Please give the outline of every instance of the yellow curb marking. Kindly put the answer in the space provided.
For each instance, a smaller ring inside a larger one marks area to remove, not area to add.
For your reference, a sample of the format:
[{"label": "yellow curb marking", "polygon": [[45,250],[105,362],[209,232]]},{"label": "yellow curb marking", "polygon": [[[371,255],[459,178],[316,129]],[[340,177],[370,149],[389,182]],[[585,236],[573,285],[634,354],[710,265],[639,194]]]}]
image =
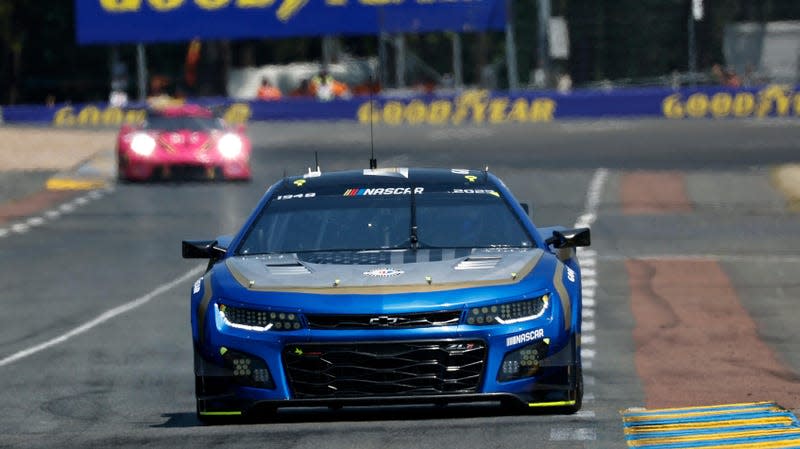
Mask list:
[{"label": "yellow curb marking", "polygon": [[54,177],[47,180],[46,185],[47,190],[90,190],[103,188],[107,186],[107,181],[96,179],[87,179],[83,180],[79,179],[63,178]]}]

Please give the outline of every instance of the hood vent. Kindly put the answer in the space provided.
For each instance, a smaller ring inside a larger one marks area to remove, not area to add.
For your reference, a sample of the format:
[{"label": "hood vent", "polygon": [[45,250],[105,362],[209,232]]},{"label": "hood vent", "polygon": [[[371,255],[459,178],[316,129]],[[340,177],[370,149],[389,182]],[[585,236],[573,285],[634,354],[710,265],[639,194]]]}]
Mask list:
[{"label": "hood vent", "polygon": [[456,270],[471,270],[492,269],[498,264],[502,257],[490,256],[470,256],[457,264],[454,268]]},{"label": "hood vent", "polygon": [[307,267],[302,264],[298,262],[290,262],[288,263],[283,263],[267,264],[266,266],[270,274],[275,275],[299,275],[312,273]]}]

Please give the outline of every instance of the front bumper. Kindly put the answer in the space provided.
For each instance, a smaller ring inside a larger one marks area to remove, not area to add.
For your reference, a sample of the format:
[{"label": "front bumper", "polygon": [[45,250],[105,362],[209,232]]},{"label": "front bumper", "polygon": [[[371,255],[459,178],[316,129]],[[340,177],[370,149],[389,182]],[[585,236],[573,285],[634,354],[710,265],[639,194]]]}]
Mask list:
[{"label": "front bumper", "polygon": [[[558,319],[543,323],[533,322],[514,325],[470,326],[462,325],[420,329],[355,331],[307,330],[259,333],[255,339],[254,333],[226,327],[220,321],[206,333],[204,343],[195,342],[195,366],[198,413],[207,415],[226,414],[245,414],[262,408],[363,405],[489,401],[514,402],[530,407],[561,407],[575,404],[580,363],[579,336],[563,330]],[[235,376],[231,364],[220,354],[221,350],[234,352],[262,361],[269,370],[270,384],[254,385]],[[500,379],[510,353],[534,346],[540,349],[537,369],[515,379]],[[439,352],[466,350],[468,345],[482,345],[483,352],[468,360],[457,354],[413,355],[415,346],[437,347]],[[293,351],[301,351],[304,356],[292,356]]]},{"label": "front bumper", "polygon": [[236,159],[228,160],[215,159],[205,160],[194,159],[176,160],[165,160],[157,158],[146,158],[123,153],[120,157],[119,166],[119,178],[134,181],[161,180],[217,180],[221,179],[230,180],[248,180],[252,176],[248,161]]}]

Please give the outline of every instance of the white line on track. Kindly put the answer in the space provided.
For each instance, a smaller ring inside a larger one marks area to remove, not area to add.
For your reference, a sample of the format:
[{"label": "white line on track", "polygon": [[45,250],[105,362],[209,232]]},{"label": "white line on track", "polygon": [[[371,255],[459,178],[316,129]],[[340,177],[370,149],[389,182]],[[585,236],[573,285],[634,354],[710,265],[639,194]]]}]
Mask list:
[{"label": "white line on track", "polygon": [[4,358],[0,360],[0,367],[5,366],[64,342],[120,315],[144,305],[163,293],[189,280],[202,273],[205,268],[204,264],[195,268],[175,279],[159,286],[147,294],[116,307],[108,310],[95,318],[61,335],[39,344],[20,351]]},{"label": "white line on track", "polygon": [[589,440],[591,441],[596,440],[596,429],[592,428],[565,428],[557,427],[555,428],[551,428],[550,439],[552,441],[585,441]]},{"label": "white line on track", "polygon": [[7,236],[9,232],[20,233],[24,233],[28,231],[33,227],[44,225],[48,220],[53,221],[62,216],[63,214],[73,212],[76,208],[87,204],[93,200],[97,200],[114,191],[114,187],[109,187],[101,190],[93,190],[69,202],[62,204],[56,208],[50,209],[43,212],[41,216],[36,216],[25,219],[24,221],[12,224],[6,229],[0,229],[0,238]]},{"label": "white line on track", "polygon": [[31,226],[37,226],[41,225],[46,221],[42,218],[40,217],[32,217],[26,221],[27,224]]},{"label": "white line on track", "polygon": [[[582,296],[581,361],[584,372],[591,371],[596,354],[596,350],[588,348],[585,345],[594,345],[596,342],[594,317],[595,313],[595,291],[598,284],[597,279],[597,251],[590,249],[580,249],[577,254],[581,268]],[[574,227],[589,227],[596,221],[603,188],[608,177],[608,169],[601,168],[596,170],[589,184],[586,196],[586,202],[583,212],[575,222]],[[595,427],[583,428],[575,428],[556,427],[551,428],[550,441],[588,441],[596,440],[596,431]],[[595,419],[595,411],[585,408],[578,413],[584,418]],[[594,377],[584,374],[584,385],[592,387],[595,383]],[[583,396],[584,405],[594,400],[594,394],[585,392]]]},{"label": "white line on track", "polygon": [[27,224],[23,223],[18,223],[11,226],[11,231],[17,233],[24,233],[28,231],[30,227]]}]

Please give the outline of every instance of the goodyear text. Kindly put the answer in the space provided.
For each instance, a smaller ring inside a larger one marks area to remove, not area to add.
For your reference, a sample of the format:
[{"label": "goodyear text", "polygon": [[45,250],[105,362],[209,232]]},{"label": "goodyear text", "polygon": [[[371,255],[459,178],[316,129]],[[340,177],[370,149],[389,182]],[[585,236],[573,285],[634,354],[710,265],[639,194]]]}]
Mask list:
[{"label": "goodyear text", "polygon": [[[86,106],[65,106],[58,108],[53,117],[53,125],[59,127],[88,127],[130,125],[142,123],[146,117],[146,110],[142,108],[125,109],[109,106],[84,105]],[[226,107],[223,112],[222,117],[229,124],[242,124],[247,122],[252,114],[250,106],[245,103],[235,103]]]},{"label": "goodyear text", "polygon": [[517,122],[548,122],[553,120],[557,105],[552,98],[530,98],[490,97],[489,92],[484,90],[466,92],[453,99],[438,99],[430,101],[414,100],[407,103],[399,101],[387,101],[383,104],[366,102],[359,106],[357,113],[358,122],[369,123],[371,118],[374,123],[383,123],[394,126],[424,124],[437,125],[482,124],[487,123],[491,124]]},{"label": "goodyear text", "polygon": [[723,91],[715,93],[700,92],[689,94],[683,94],[677,93],[664,98],[661,105],[663,116],[672,119],[697,118],[729,118],[800,117],[800,92],[794,90],[793,86],[775,85],[769,85],[758,91]]}]

